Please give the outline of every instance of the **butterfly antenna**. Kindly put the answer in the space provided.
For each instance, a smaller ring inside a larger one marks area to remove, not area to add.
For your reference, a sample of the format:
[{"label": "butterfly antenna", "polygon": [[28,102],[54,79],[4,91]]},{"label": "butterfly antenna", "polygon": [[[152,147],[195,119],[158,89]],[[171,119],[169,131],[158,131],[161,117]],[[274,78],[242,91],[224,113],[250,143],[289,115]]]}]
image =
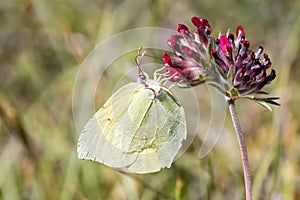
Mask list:
[{"label": "butterfly antenna", "polygon": [[138,78],[139,76],[138,81],[139,83],[144,84],[147,86],[147,78],[143,70],[141,69],[140,64],[143,58],[146,54],[148,52],[144,51],[145,52],[141,53],[143,47],[141,47],[138,49],[138,53],[136,57],[135,56],[135,60],[138,70]]}]

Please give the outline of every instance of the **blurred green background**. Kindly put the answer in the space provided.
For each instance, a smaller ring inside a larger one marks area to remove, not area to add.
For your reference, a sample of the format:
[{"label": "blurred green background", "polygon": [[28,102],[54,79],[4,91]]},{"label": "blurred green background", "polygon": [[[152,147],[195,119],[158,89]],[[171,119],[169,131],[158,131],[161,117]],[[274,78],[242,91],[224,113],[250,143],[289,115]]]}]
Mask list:
[{"label": "blurred green background", "polygon": [[[219,141],[211,153],[201,160],[198,156],[201,140],[196,138],[188,151],[173,164],[171,168],[154,174],[144,175],[123,174],[100,164],[78,160],[76,150],[78,136],[73,124],[72,107],[72,92],[76,74],[82,61],[97,44],[114,34],[137,27],[161,27],[176,29],[178,23],[185,23],[191,27],[190,18],[195,15],[207,18],[213,28],[213,35],[217,36],[219,31],[226,32],[229,27],[233,32],[238,25],[243,25],[252,50],[262,44],[278,74],[276,80],[264,90],[280,98],[281,107],[273,107],[273,112],[269,112],[258,105],[248,101],[241,101],[237,103],[238,112],[247,142],[253,182],[254,199],[300,199],[300,139],[299,135],[300,111],[299,107],[300,93],[300,53],[300,2],[296,0],[281,0],[249,1],[242,0],[208,1],[159,1],[155,0],[149,1],[114,0],[110,1],[54,0],[1,0],[0,5],[0,147],[0,199],[173,199],[244,199],[244,189],[240,153],[229,115]],[[209,113],[210,101],[202,86],[197,87],[201,111],[201,124],[208,124],[210,119]],[[114,83],[108,80],[107,85],[99,84],[98,105],[102,104],[110,95]],[[124,62],[134,63],[133,57],[127,57]]]}]

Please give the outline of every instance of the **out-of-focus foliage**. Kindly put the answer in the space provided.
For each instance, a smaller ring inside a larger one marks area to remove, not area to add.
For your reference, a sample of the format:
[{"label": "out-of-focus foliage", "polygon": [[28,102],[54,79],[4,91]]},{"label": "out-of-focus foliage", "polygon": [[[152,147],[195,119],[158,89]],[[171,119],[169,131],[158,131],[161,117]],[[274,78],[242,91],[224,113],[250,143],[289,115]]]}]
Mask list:
[{"label": "out-of-focus foliage", "polygon": [[[198,159],[198,152],[201,145],[200,139],[196,138],[191,147],[171,167],[158,173],[140,176],[124,174],[99,164],[77,159],[76,148],[78,136],[73,124],[72,107],[72,91],[76,73],[82,61],[97,44],[112,35],[132,28],[153,26],[176,29],[178,23],[190,24],[189,19],[195,15],[207,18],[214,29],[213,33],[216,37],[219,30],[225,33],[229,27],[232,31],[239,25],[243,25],[248,39],[251,41],[251,48],[256,49],[261,43],[268,52],[278,77],[266,90],[275,96],[280,96],[281,107],[274,107],[272,114],[252,102],[242,101],[238,102],[238,111],[246,138],[253,177],[254,199],[300,199],[300,111],[299,107],[300,73],[300,4],[298,0],[278,1],[239,1],[235,0],[215,1],[156,1],[133,1],[129,0],[97,1],[65,0],[61,1],[31,0],[1,0],[0,5],[0,105],[1,109],[0,132],[0,199],[243,199],[244,188],[240,154],[230,118],[226,120],[222,135],[213,151],[204,159]],[[207,127],[210,119],[210,100],[204,88],[200,86],[197,88],[201,111],[201,126]],[[99,106],[109,97],[114,83],[108,80],[99,84],[96,102]],[[135,61],[126,57],[124,65]]]}]

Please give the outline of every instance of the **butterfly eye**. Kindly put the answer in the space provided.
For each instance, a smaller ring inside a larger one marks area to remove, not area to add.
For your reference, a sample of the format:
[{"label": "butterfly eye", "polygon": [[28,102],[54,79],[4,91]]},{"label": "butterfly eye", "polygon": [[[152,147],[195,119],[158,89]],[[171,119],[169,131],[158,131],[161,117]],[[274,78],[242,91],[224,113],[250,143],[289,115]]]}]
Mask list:
[{"label": "butterfly eye", "polygon": [[145,85],[147,87],[148,87],[147,80],[147,76],[143,73],[141,74],[139,74],[138,81],[138,83]]},{"label": "butterfly eye", "polygon": [[144,74],[139,76],[140,80],[145,81],[146,80],[146,76]]}]

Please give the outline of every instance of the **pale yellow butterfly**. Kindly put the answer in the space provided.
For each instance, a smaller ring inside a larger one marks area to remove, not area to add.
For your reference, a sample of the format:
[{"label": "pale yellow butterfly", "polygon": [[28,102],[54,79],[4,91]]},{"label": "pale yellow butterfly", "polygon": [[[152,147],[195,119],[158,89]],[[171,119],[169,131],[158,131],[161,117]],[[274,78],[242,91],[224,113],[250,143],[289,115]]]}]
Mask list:
[{"label": "pale yellow butterfly", "polygon": [[126,84],[115,92],[87,123],[79,137],[78,146],[78,157],[81,159],[90,160],[102,163],[108,166],[129,172],[142,174],[156,172],[165,167],[170,167],[184,140],[187,134],[185,114],[183,109],[178,100],[172,92],[161,84],[158,80],[152,80],[148,79],[146,74],[138,66],[139,72],[139,77],[138,82]]}]

